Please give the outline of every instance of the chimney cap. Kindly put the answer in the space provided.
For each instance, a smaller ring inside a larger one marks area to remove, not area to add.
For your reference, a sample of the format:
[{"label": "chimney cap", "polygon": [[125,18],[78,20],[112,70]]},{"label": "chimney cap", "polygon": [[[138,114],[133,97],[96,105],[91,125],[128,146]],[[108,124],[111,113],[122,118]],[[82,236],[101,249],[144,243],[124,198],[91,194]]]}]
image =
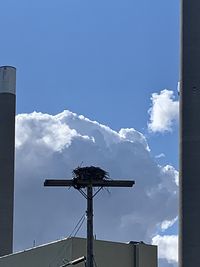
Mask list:
[{"label": "chimney cap", "polygon": [[0,93],[8,93],[15,94],[16,92],[16,68],[12,66],[1,66],[0,69]]}]

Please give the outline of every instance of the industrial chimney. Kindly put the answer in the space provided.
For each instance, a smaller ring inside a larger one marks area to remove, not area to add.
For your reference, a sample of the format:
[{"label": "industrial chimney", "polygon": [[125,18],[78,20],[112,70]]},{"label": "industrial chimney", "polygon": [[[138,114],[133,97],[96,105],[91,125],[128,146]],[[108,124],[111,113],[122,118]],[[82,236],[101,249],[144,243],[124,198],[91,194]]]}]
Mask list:
[{"label": "industrial chimney", "polygon": [[180,208],[179,219],[180,223],[179,246],[179,267],[195,267],[200,266],[200,0],[181,0],[182,4],[182,21],[181,25],[182,29],[182,37],[181,44],[182,48],[181,55],[181,79],[180,102]]},{"label": "industrial chimney", "polygon": [[9,255],[13,250],[13,219],[14,185],[14,162],[15,140],[15,113],[16,97],[15,93],[16,87],[16,68],[9,66],[0,67],[0,256]]}]

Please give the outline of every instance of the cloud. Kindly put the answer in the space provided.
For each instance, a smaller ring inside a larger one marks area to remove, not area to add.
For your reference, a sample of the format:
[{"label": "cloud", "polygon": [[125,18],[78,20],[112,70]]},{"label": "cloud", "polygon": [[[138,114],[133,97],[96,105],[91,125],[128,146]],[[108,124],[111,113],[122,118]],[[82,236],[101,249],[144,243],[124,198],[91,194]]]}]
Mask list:
[{"label": "cloud", "polygon": [[174,219],[170,221],[166,220],[162,222],[161,226],[161,230],[164,231],[166,230],[175,224],[176,221],[177,223],[178,217],[177,217],[175,218]]},{"label": "cloud", "polygon": [[155,158],[160,159],[160,158],[164,158],[165,156],[165,154],[163,153],[156,155]]},{"label": "cloud", "polygon": [[168,132],[172,131],[172,126],[175,121],[176,123],[178,119],[179,109],[179,102],[175,100],[174,92],[169,90],[164,89],[166,90],[163,90],[159,93],[153,93],[151,99],[152,103],[152,107],[149,109],[150,121],[148,124],[148,128],[150,132],[162,132],[160,133]]},{"label": "cloud", "polygon": [[159,259],[158,262],[158,266],[165,267],[178,267],[178,263],[176,262],[170,262],[170,263],[165,259]]},{"label": "cloud", "polygon": [[[177,204],[178,200],[177,191],[177,171],[171,166],[162,166],[158,165],[152,155],[145,136],[134,129],[122,129],[118,132],[104,125],[69,111],[64,111],[56,116],[41,113],[19,114],[16,118],[16,170],[15,193],[15,250],[20,250],[32,246],[34,240],[39,244],[58,239],[68,235],[74,227],[77,221],[86,209],[85,199],[75,189],[57,188],[43,188],[44,178],[71,178],[71,171],[82,163],[86,166],[94,165],[99,166],[109,172],[111,177],[115,179],[135,179],[136,185],[131,189],[112,189],[110,195],[105,189],[95,198],[94,232],[98,239],[121,241],[140,240],[151,242],[153,237],[157,235],[164,221],[173,221],[177,216]],[[85,226],[79,231],[79,236],[85,236]]]},{"label": "cloud", "polygon": [[165,259],[170,263],[177,263],[178,261],[178,236],[174,235],[169,236],[165,235],[164,236],[156,235],[152,240],[152,244],[158,246],[158,254],[160,259]]}]

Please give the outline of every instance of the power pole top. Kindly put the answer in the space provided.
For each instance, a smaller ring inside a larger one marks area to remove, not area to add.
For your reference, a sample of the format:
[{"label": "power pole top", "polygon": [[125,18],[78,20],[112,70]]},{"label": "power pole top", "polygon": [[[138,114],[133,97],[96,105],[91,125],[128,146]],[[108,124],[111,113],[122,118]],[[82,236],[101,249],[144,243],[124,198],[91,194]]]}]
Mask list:
[{"label": "power pole top", "polygon": [[[73,178],[68,180],[64,179],[57,180],[53,179],[45,179],[44,186],[68,187],[73,187],[79,191],[87,200],[87,248],[86,267],[93,267],[94,256],[93,255],[93,199],[103,187],[132,187],[136,182],[129,180],[112,180],[109,178],[109,174],[105,171],[98,167],[91,166],[89,167],[84,167],[80,168],[80,167],[76,168],[73,172]],[[98,187],[99,189],[93,195],[93,187]],[[86,193],[85,194],[84,189],[87,189]]]}]

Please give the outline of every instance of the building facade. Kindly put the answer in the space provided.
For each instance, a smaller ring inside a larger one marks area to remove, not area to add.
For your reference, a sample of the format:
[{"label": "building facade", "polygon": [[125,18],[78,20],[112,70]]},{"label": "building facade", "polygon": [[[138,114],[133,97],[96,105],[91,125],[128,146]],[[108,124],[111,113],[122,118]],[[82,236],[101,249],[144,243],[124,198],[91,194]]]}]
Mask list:
[{"label": "building facade", "polygon": [[[0,267],[46,267],[57,267],[62,266],[67,263],[71,261],[86,255],[86,239],[82,238],[70,238],[54,242],[16,253],[6,256],[0,258]],[[157,247],[152,245],[148,245],[141,242],[134,242],[124,243],[105,241],[98,240],[94,240],[94,266],[99,267],[157,267]],[[78,267],[83,267],[85,266],[84,262],[77,264]]]}]

